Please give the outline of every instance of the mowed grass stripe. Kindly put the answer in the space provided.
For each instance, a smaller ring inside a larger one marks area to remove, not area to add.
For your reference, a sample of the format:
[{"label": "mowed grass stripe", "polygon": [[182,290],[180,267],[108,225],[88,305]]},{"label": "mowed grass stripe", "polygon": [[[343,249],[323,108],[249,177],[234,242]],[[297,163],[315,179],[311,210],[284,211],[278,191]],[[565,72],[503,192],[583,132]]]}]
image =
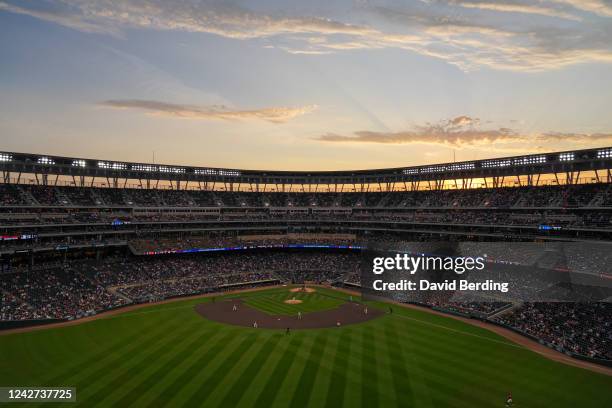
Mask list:
[{"label": "mowed grass stripe", "polygon": [[391,350],[388,343],[387,344],[383,325],[376,324],[369,330],[372,335],[371,342],[364,342],[364,351],[368,350],[376,357],[376,382],[372,382],[373,392],[377,395],[378,405],[383,407],[393,405],[397,403],[398,397],[393,386],[393,367],[397,367],[397,361],[391,355]]},{"label": "mowed grass stripe", "polygon": [[424,358],[420,351],[422,347],[418,347],[413,339],[414,335],[413,331],[406,331],[406,327],[398,327],[399,320],[391,320],[385,324],[390,326],[393,333],[391,336],[392,341],[400,344],[400,351],[402,358],[407,365],[408,377],[409,385],[412,391],[412,398],[413,406],[422,407],[433,407],[431,395],[432,389],[427,382],[424,374],[425,370],[420,362],[421,358],[427,360],[427,357]]},{"label": "mowed grass stripe", "polygon": [[[438,336],[431,332],[427,342],[423,335],[418,335],[419,341],[412,341],[412,346],[418,348],[419,359],[423,361],[422,365],[426,370],[429,381],[436,381],[435,375],[442,370],[459,370],[469,370],[474,377],[479,374],[490,375],[490,365],[511,366],[517,355],[509,355],[505,353],[496,353],[495,358],[485,365],[476,365],[472,362],[485,359],[490,349],[485,345],[473,343],[449,342],[446,336]],[[448,368],[440,367],[435,363],[443,358]],[[405,337],[400,335],[399,338],[404,339]],[[498,375],[504,375],[504,373],[498,373]],[[442,373],[443,376],[448,373]]]},{"label": "mowed grass stripe", "polygon": [[234,385],[241,377],[243,373],[250,365],[252,361],[262,353],[270,342],[275,342],[280,339],[281,335],[277,333],[269,332],[261,331],[253,340],[249,350],[237,356],[237,362],[226,372],[224,376],[211,376],[210,391],[206,397],[201,403],[208,407],[219,406],[223,407],[221,401],[226,395],[227,390],[234,387]]},{"label": "mowed grass stripe", "polygon": [[80,372],[71,373],[67,378],[76,378],[78,383],[84,384],[84,387],[94,382],[118,365],[129,360],[138,354],[137,352],[144,350],[155,345],[159,339],[160,336],[181,326],[179,323],[170,321],[167,324],[160,326],[155,331],[147,333],[147,336],[143,336],[130,344],[128,348],[124,348],[119,352],[114,352],[109,354],[108,358],[104,358],[86,368]]},{"label": "mowed grass stripe", "polygon": [[327,391],[327,397],[325,403],[325,407],[335,408],[340,407],[343,403],[345,391],[347,375],[347,370],[348,362],[350,358],[349,351],[352,335],[353,333],[349,330],[344,330],[338,339],[338,340],[335,350],[335,354],[333,362],[333,373]]},{"label": "mowed grass stripe", "polygon": [[[420,346],[418,352],[418,358],[421,363],[422,369],[422,380],[426,381],[430,387],[436,389],[436,394],[441,394],[454,395],[458,390],[452,387],[447,383],[446,378],[452,374],[461,378],[469,374],[471,382],[474,386],[478,386],[479,382],[487,381],[486,376],[479,380],[476,372],[480,369],[488,373],[488,368],[473,363],[482,358],[483,349],[479,349],[477,346],[472,350],[465,348],[457,347],[457,344],[449,344],[448,338],[438,338],[434,335],[430,335],[428,342]],[[444,361],[444,365],[439,364],[440,361]]]},{"label": "mowed grass stripe", "polygon": [[[343,404],[344,408],[352,408],[360,406],[361,396],[362,391],[360,386],[362,365],[363,363],[361,356],[363,347],[361,337],[357,334],[360,333],[359,328],[351,328],[351,340],[347,348],[350,358],[348,362],[346,371],[347,375],[346,389]],[[355,354],[359,351],[359,357]]]},{"label": "mowed grass stripe", "polygon": [[[332,359],[326,358],[321,358],[319,362],[319,366],[318,370],[323,373],[324,377],[329,377],[329,375],[333,375],[333,368]],[[300,361],[307,365],[310,356],[307,350],[306,353],[302,350],[297,352],[294,358],[296,361]],[[334,336],[338,333],[341,333],[347,330],[356,330],[353,328],[343,328],[341,329],[329,329],[319,332]],[[359,350],[351,356],[354,359],[362,359],[363,355],[371,350],[373,346],[366,347],[363,349]],[[361,383],[361,374],[360,372],[357,379],[352,379],[352,383],[348,386],[359,387]],[[377,392],[376,386],[372,384],[366,384],[365,386],[373,393]],[[370,372],[376,367],[364,367],[365,372]],[[284,404],[287,405],[289,401]],[[373,328],[369,328],[370,331]],[[357,332],[361,334],[361,331]]]},{"label": "mowed grass stripe", "polygon": [[[15,378],[16,383],[26,386],[52,385],[46,383],[51,375],[57,373],[59,368],[68,365],[76,365],[83,361],[84,356],[89,356],[89,351],[109,347],[106,339],[97,335],[97,331],[85,326],[79,328],[73,327],[60,327],[26,333],[22,335],[15,334],[7,336],[21,348],[21,353],[16,350],[8,355],[4,352],[2,358],[12,359],[15,355],[22,354],[20,360],[13,360],[12,364],[22,365],[24,358],[36,368],[25,378]],[[0,362],[0,370],[8,369],[9,366],[4,366]],[[126,337],[131,331],[126,330]],[[86,326],[96,325],[92,323]],[[73,335],[67,335],[68,331]]]},{"label": "mowed grass stripe", "polygon": [[[272,403],[272,407],[286,407],[290,405],[291,400],[296,392],[300,392],[298,388],[299,381],[311,351],[315,344],[315,340],[320,333],[315,332],[305,332],[304,339],[301,347],[295,349],[292,356],[294,360],[290,365],[289,370],[285,378],[278,384],[277,393]],[[299,356],[304,356],[301,358],[296,358]]]},{"label": "mowed grass stripe", "polygon": [[[338,330],[338,334],[349,330],[352,334],[350,343],[358,343],[351,352],[351,360],[359,360],[359,369],[352,372],[350,377],[347,377],[347,387],[354,388],[364,388],[360,392],[376,395],[380,395],[379,384],[384,388],[391,382],[391,370],[389,370],[390,363],[384,359],[384,353],[377,353],[378,344],[375,343],[381,339],[373,338],[365,343],[361,338],[365,330],[373,332],[377,330],[375,326],[368,325],[359,327],[346,327]],[[324,371],[326,370],[335,376],[334,367],[328,358],[321,362],[320,370]],[[375,364],[368,364],[370,357],[375,358]],[[362,379],[368,377],[369,381],[363,383]]]},{"label": "mowed grass stripe", "polygon": [[323,357],[329,335],[325,332],[321,332],[315,339],[298,380],[297,386],[289,405],[291,407],[306,407],[312,394],[313,388],[317,374],[320,365],[320,361]]},{"label": "mowed grass stripe", "polygon": [[[492,392],[502,384],[512,384],[512,378],[502,379],[502,377],[506,377],[503,365],[498,365],[486,357],[486,351],[474,358],[464,355],[458,349],[452,360],[450,354],[443,354],[434,358],[445,363],[436,366],[430,363],[425,357],[421,357],[425,380],[435,392],[432,396],[432,400],[438,405],[445,401],[466,401],[475,406],[486,406],[496,399]],[[481,390],[477,393],[466,391],[477,389],[483,384],[487,384],[487,389]],[[501,391],[497,398],[504,393]]]},{"label": "mowed grass stripe", "polygon": [[[353,364],[358,368],[352,369],[347,379],[347,386],[354,393],[355,388],[360,389],[361,399],[365,395],[376,398],[376,404],[386,405],[395,403],[395,391],[392,386],[394,372],[398,371],[404,362],[397,360],[393,354],[393,349],[386,345],[382,327],[370,324],[367,326],[360,326],[352,335],[351,345],[356,344],[352,348],[350,356],[352,361],[357,360],[360,364]],[[355,403],[360,404],[360,398],[354,398]],[[365,330],[375,335],[365,335]]]},{"label": "mowed grass stripe", "polygon": [[130,406],[139,398],[144,395],[165,379],[169,375],[173,368],[180,364],[184,360],[190,356],[190,352],[197,349],[197,346],[207,341],[212,341],[221,336],[220,332],[203,331],[199,333],[194,331],[193,336],[187,336],[171,347],[172,353],[167,353],[165,363],[159,364],[155,370],[150,370],[149,376],[144,376],[138,383],[132,386],[127,385],[124,389],[124,396],[112,403],[115,406]]},{"label": "mowed grass stripe", "polygon": [[[269,381],[278,363],[285,354],[291,354],[291,349],[295,350],[295,345],[302,336],[283,336],[284,338],[279,342],[274,350],[269,354],[268,358],[260,368],[258,372],[254,377],[246,389],[241,392],[241,398],[236,406],[245,407],[253,406],[258,397],[261,393],[263,388]],[[279,383],[283,381],[285,377],[280,377],[277,383],[277,394],[280,387]],[[263,404],[268,407],[273,401],[273,398]]]},{"label": "mowed grass stripe", "polygon": [[[361,381],[361,392],[362,396],[361,401],[361,406],[365,408],[375,407],[378,406],[378,392],[377,385],[378,383],[376,353],[376,348],[374,347],[363,354],[362,362]],[[363,348],[374,346],[374,339],[371,330],[362,328],[362,333],[361,333]]]},{"label": "mowed grass stripe", "polygon": [[282,353],[280,358],[274,366],[271,372],[256,398],[254,406],[265,406],[270,404],[276,397],[283,381],[287,378],[287,375],[292,365],[295,364],[295,355],[296,351],[304,346],[304,336],[297,335],[293,335],[287,348]]},{"label": "mowed grass stripe", "polygon": [[415,406],[415,400],[410,382],[411,374],[408,369],[409,365],[404,356],[403,348],[398,339],[399,334],[390,323],[384,324],[384,342],[387,347],[387,355],[392,360],[391,364],[393,386],[395,393],[396,401],[402,405]]},{"label": "mowed grass stripe", "polygon": [[361,369],[361,384],[362,392],[366,399],[370,398],[373,404],[384,406],[395,403],[394,390],[391,384],[393,383],[391,366],[397,363],[391,354],[391,351],[388,346],[384,341],[383,329],[380,320],[367,327],[361,327],[362,332],[362,348],[354,354],[359,354],[354,358],[361,358],[363,363]]},{"label": "mowed grass stripe", "polygon": [[[398,340],[404,344],[409,341],[412,347],[418,347],[421,354],[433,353],[430,357],[438,354],[443,351],[449,354],[449,358],[455,358],[459,361],[464,360],[466,356],[457,356],[457,350],[461,350],[461,352],[471,354],[471,357],[477,358],[485,350],[492,349],[487,339],[480,338],[480,341],[472,337],[468,337],[454,336],[453,341],[449,342],[447,334],[442,332],[423,327],[415,326],[404,323],[398,332]],[[506,363],[511,363],[515,358],[513,354],[504,353],[500,353],[501,362]],[[530,353],[527,349],[519,349],[523,351]]]},{"label": "mowed grass stripe", "polygon": [[[299,382],[299,378],[311,355],[312,350],[325,334],[323,330],[308,331],[306,330],[296,330],[294,333],[301,335],[305,337],[302,347],[295,349],[295,352],[293,356],[294,362],[290,371],[291,379],[289,388],[297,388]],[[290,404],[288,400],[286,404]]]},{"label": "mowed grass stripe", "polygon": [[234,343],[238,342],[239,338],[235,330],[230,330],[221,337],[210,343],[202,345],[202,347],[195,352],[200,356],[194,360],[184,360],[192,362],[186,367],[177,367],[171,374],[170,378],[175,375],[174,380],[169,384],[162,388],[157,397],[153,406],[164,406],[169,404],[183,389],[187,385],[203,371],[209,362],[214,360],[223,350],[232,348]]},{"label": "mowed grass stripe", "polygon": [[159,359],[168,349],[170,345],[175,344],[186,334],[193,330],[189,327],[184,327],[183,329],[158,339],[154,346],[149,349],[148,347],[141,349],[130,357],[127,357],[115,367],[99,376],[95,384],[98,391],[92,392],[96,388],[90,387],[86,388],[85,392],[80,391],[80,402],[86,406],[98,405],[106,399],[114,395],[115,392],[123,387],[125,383],[138,374],[146,370],[151,364],[155,364]]},{"label": "mowed grass stripe", "polygon": [[269,337],[262,346],[256,353],[255,357],[253,358],[234,383],[227,391],[218,406],[227,407],[237,406],[239,401],[240,401],[244,391],[248,389],[250,385],[257,376],[259,372],[274,352],[278,344],[282,339],[284,335],[275,335]]},{"label": "mowed grass stripe", "polygon": [[[122,362],[128,361],[135,356],[136,351],[145,349],[156,344],[158,340],[157,335],[147,337],[141,337],[140,341],[131,343],[128,348],[122,348],[120,353],[111,353],[100,360],[95,362],[79,371],[67,374],[62,383],[68,386],[77,386],[78,390],[78,394],[77,398],[79,402],[84,389],[85,390],[93,384],[95,385],[99,379],[116,368],[116,366]],[[170,328],[172,329],[181,325],[179,323],[168,321],[167,324],[163,325],[156,330],[153,334],[160,334]],[[84,373],[89,373],[89,374],[83,377]],[[44,404],[38,406],[47,406]]]},{"label": "mowed grass stripe", "polygon": [[[474,337],[479,339],[504,345],[505,346],[520,349],[524,349],[526,348],[500,336],[488,330],[477,328],[464,323],[462,323],[463,327],[461,329],[454,327],[458,322],[445,318],[446,319],[445,323],[450,323],[447,325],[433,322],[428,319],[421,319],[406,315],[407,314],[396,313],[394,317],[426,326],[430,328],[447,331],[464,336]],[[432,316],[436,318],[440,316]]]},{"label": "mowed grass stripe", "polygon": [[[200,406],[205,405],[206,400],[214,390],[216,386],[220,383],[229,375],[233,375],[232,370],[239,362],[243,355],[248,355],[255,343],[256,335],[252,334],[243,337],[241,342],[235,347],[226,349],[216,357],[214,361],[220,362],[217,368],[208,373],[207,377],[200,383],[193,381],[191,382],[196,385],[196,389],[182,405],[187,407]],[[197,377],[192,380],[200,378]]]},{"label": "mowed grass stripe", "polygon": [[80,373],[87,368],[95,364],[100,362],[100,360],[112,354],[120,354],[136,340],[142,338],[144,330],[145,333],[152,328],[160,326],[157,321],[151,321],[140,330],[137,330],[134,334],[119,340],[106,347],[93,355],[89,356],[85,354],[86,359],[61,371],[43,382],[44,385],[53,386],[57,386],[63,384],[67,384],[65,382],[73,373]]},{"label": "mowed grass stripe", "polygon": [[[516,407],[539,406],[600,408],[609,406],[612,386],[610,378],[550,361],[484,331],[447,318],[406,310],[401,318],[398,313],[358,325],[332,329],[295,331],[279,341],[251,380],[233,406],[288,407],[296,393],[304,393],[299,387],[305,367],[311,362],[311,349],[318,335],[329,336],[324,351],[315,355],[316,372],[313,384],[308,390],[319,395],[307,398],[305,404],[311,406],[340,401],[347,408],[361,405],[362,392],[368,388],[378,394],[377,405],[381,406],[454,407],[470,407],[501,406],[507,391],[514,391]],[[7,366],[17,379],[53,377],[64,370],[72,377],[72,369],[88,360],[100,367],[120,354],[130,357],[130,346],[124,344],[138,332],[144,337],[154,336],[158,325],[174,318],[193,326],[198,323],[198,331],[177,339],[170,349],[124,383],[115,395],[99,402],[103,406],[178,406],[192,395],[226,359],[226,349],[235,347],[248,335],[254,333],[258,347],[252,348],[232,370],[234,375],[215,382],[211,397],[202,402],[209,406],[218,404],[228,397],[227,390],[235,387],[259,356],[259,347],[276,334],[271,331],[236,328],[206,321],[185,308],[165,309],[133,317],[113,320],[130,324],[86,324],[58,330],[61,336],[25,334],[22,342],[0,340],[0,372]],[[350,357],[345,366],[344,391],[342,398],[329,394],[342,379],[336,378],[343,362],[339,354],[347,352]],[[149,378],[151,388],[134,400],[126,396]],[[208,343],[194,346],[203,329],[216,333]],[[140,356],[128,363],[129,368],[138,365],[145,354],[155,352],[153,344]],[[11,374],[6,370],[0,374],[3,383],[11,383]],[[351,332],[347,348],[340,345],[347,330]],[[414,400],[408,399],[399,387],[409,387]],[[90,376],[94,369],[86,366],[79,378]],[[176,392],[164,397],[164,391],[175,384]],[[94,394],[99,390],[90,388],[85,395],[78,393],[77,398]],[[364,341],[366,330],[371,332],[374,342]],[[162,367],[170,367],[169,361],[177,361],[164,376]],[[115,367],[112,374],[122,375],[124,367]],[[370,354],[376,358],[376,364],[366,364]],[[275,292],[279,299],[288,298],[285,292]],[[70,357],[71,346],[79,357]],[[109,375],[99,382],[110,383]],[[372,384],[372,370],[377,380]],[[363,386],[363,378],[367,378],[368,385]],[[101,361],[92,361],[97,354]],[[155,326],[145,331],[144,326]],[[204,353],[209,358],[200,359]],[[110,355],[103,355],[108,348]],[[277,297],[267,296],[270,301]]]},{"label": "mowed grass stripe", "polygon": [[260,310],[272,315],[287,314],[291,313],[293,309],[281,301],[268,298],[261,298],[263,299],[258,299],[257,303],[250,305],[257,308]]},{"label": "mowed grass stripe", "polygon": [[[319,407],[323,406],[327,397],[326,393],[333,374],[333,367],[334,355],[339,339],[339,333],[334,333],[334,330],[325,330],[326,335],[328,338],[326,345],[319,360],[319,368],[315,378],[313,389],[314,391],[309,401],[309,405]],[[338,332],[337,328],[335,331]]]},{"label": "mowed grass stripe", "polygon": [[[436,390],[434,400],[443,401],[453,396],[453,400],[461,391],[461,387],[457,388],[448,383],[448,378],[453,376],[462,380],[464,386],[477,387],[484,382],[491,383],[491,364],[475,364],[475,361],[484,360],[488,348],[467,343],[462,347],[455,343],[449,342],[447,336],[439,337],[430,332],[429,342],[419,348],[418,357],[421,367],[421,379],[427,382],[429,387]],[[503,354],[499,357],[505,360],[512,358]],[[498,375],[506,376],[502,371],[501,366]],[[480,400],[480,404],[486,404],[487,400]],[[422,342],[424,336],[418,336]],[[438,363],[444,361],[443,366]]]},{"label": "mowed grass stripe", "polygon": [[274,315],[277,314],[283,314],[286,312],[286,308],[281,305],[280,301],[268,298],[260,298],[253,302],[249,302],[248,305],[255,308],[260,310],[268,314]]}]

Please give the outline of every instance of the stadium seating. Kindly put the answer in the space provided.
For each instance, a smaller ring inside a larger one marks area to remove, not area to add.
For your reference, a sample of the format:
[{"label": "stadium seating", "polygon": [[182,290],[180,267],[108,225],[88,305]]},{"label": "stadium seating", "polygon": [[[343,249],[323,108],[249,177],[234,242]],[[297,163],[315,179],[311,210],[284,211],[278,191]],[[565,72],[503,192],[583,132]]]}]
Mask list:
[{"label": "stadium seating", "polygon": [[[0,252],[14,258],[11,264],[3,264],[0,276],[0,316],[3,321],[76,319],[125,305],[265,284],[313,282],[354,287],[360,285],[359,258],[355,252],[314,251],[275,252],[272,248],[306,245],[329,247],[358,247],[369,240],[392,246],[405,241],[454,240],[458,233],[466,251],[473,240],[529,241],[548,238],[609,240],[612,233],[612,191],[607,183],[564,186],[481,188],[466,190],[318,193],[218,191],[85,187],[0,184]],[[442,292],[419,301],[428,307],[490,320],[537,338],[561,350],[599,359],[612,359],[610,325],[612,310],[608,303],[529,303],[468,299],[456,300]],[[210,256],[141,256],[191,251],[203,248],[267,247],[263,253],[227,253]],[[526,266],[542,262],[531,250],[495,252],[494,247],[487,252],[492,259],[500,257]],[[606,262],[577,256],[569,257],[567,267],[586,273],[608,273],[600,267]],[[535,279],[523,281],[525,292],[544,290]],[[547,288],[562,300],[564,287]]]}]

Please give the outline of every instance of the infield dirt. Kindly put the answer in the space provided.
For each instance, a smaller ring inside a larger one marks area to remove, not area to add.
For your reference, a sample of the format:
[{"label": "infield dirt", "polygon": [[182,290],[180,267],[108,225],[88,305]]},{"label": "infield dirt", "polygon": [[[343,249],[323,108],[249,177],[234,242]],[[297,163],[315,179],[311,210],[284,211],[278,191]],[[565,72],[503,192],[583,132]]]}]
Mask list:
[{"label": "infield dirt", "polygon": [[[363,305],[356,303],[344,303],[337,308],[318,312],[303,313],[300,320],[298,316],[276,315],[270,315],[247,305],[239,299],[211,303],[203,303],[195,306],[196,312],[208,319],[217,322],[246,327],[253,327],[253,323],[257,322],[258,328],[281,329],[310,329],[334,327],[348,325],[368,321],[384,315],[383,311],[369,307],[366,315]],[[237,310],[233,310],[234,305],[237,305]]]}]

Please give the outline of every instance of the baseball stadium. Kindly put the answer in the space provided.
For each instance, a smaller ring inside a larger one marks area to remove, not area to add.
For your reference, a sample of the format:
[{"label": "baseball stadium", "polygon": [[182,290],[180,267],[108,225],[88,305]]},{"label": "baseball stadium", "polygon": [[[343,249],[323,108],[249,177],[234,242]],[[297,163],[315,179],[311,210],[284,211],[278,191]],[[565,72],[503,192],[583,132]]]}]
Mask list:
[{"label": "baseball stadium", "polygon": [[[517,406],[605,407],[612,399],[611,294],[609,288],[579,287],[583,302],[564,302],[567,292],[556,290],[553,302],[524,302],[520,299],[488,302],[457,301],[443,292],[416,302],[399,299],[370,300],[361,290],[360,254],[370,243],[413,241],[503,241],[497,259],[519,263],[530,271],[544,262],[536,252],[514,248],[512,242],[610,242],[612,207],[612,148],[604,148],[415,167],[346,172],[282,172],[169,166],[2,152],[2,275],[1,383],[5,386],[74,388],[78,406],[358,406],[475,407],[497,406],[511,391]],[[607,263],[593,262],[579,273],[608,275]],[[568,267],[582,259],[567,259]]]},{"label": "baseball stadium", "polygon": [[0,0],[0,407],[202,408],[612,408],[612,0]]}]

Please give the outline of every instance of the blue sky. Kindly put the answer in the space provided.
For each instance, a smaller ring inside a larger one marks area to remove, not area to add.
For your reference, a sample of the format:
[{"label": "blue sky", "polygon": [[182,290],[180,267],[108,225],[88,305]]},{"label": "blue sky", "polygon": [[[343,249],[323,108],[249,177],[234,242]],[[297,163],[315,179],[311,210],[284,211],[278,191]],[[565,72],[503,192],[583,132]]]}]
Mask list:
[{"label": "blue sky", "polygon": [[528,152],[612,145],[612,2],[605,0],[548,0],[536,1],[502,0],[353,2],[98,0],[0,1],[0,131],[3,150],[149,162],[154,151],[158,162],[261,169],[337,169],[387,167],[449,161],[454,153],[459,160],[518,154]]}]

